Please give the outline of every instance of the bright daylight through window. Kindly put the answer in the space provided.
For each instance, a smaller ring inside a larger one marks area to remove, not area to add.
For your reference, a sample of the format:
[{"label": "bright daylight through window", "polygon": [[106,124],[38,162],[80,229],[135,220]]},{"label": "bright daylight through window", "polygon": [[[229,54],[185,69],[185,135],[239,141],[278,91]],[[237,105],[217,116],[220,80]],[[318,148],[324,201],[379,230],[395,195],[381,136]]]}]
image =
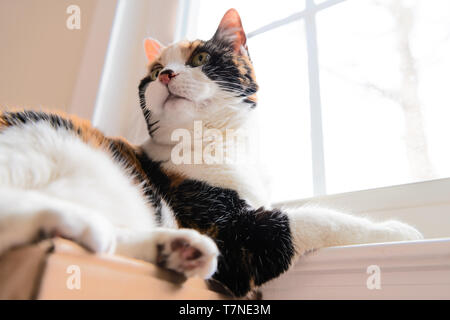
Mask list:
[{"label": "bright daylight through window", "polygon": [[271,0],[190,1],[187,37],[207,39],[222,14],[230,7],[235,7],[241,14],[247,34],[250,54],[254,63],[259,84],[260,157],[272,180],[272,201],[280,201],[429,180],[450,176],[450,150],[448,146],[450,106],[450,92],[447,88],[450,78],[450,0],[426,0],[397,1],[375,0],[283,0],[283,5]]}]

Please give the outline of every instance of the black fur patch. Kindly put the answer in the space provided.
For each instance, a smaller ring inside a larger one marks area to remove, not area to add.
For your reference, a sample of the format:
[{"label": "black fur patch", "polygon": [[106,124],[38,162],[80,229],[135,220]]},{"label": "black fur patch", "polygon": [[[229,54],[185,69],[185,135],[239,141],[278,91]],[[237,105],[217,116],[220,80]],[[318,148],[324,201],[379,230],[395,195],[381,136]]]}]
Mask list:
[{"label": "black fur patch", "polygon": [[218,270],[213,278],[219,281],[229,288],[237,296],[243,296],[256,286],[276,277],[287,270],[291,263],[294,255],[294,248],[290,232],[288,217],[278,210],[253,209],[233,190],[215,187],[199,181],[187,180],[176,186],[172,186],[170,180],[162,171],[158,163],[151,161],[145,154],[140,154],[139,159],[144,169],[162,197],[170,206],[180,227],[192,228],[211,237],[216,243],[220,251]]},{"label": "black fur patch", "polygon": [[[217,82],[219,86],[228,91],[233,93],[239,97],[247,97],[256,93],[259,87],[252,77],[252,71],[251,66],[246,63],[238,54],[234,53],[232,46],[228,41],[215,37],[209,40],[200,45],[193,51],[192,56],[194,56],[198,53],[202,52],[206,52],[210,54],[210,58],[208,62],[202,66],[202,71],[212,80]],[[245,72],[240,72],[239,67],[243,68]],[[235,61],[240,61],[238,66]],[[252,101],[251,106],[256,105]],[[246,103],[248,100],[244,100]]]},{"label": "black fur patch", "polygon": [[52,127],[57,128],[62,128],[73,131],[74,127],[73,123],[69,120],[54,114],[47,113],[38,111],[33,111],[23,110],[25,111],[13,112],[3,112],[2,117],[6,123],[10,126],[14,126],[23,125],[29,123],[35,123],[43,121],[49,123]]},{"label": "black fur patch", "polygon": [[141,80],[138,89],[139,98],[140,102],[140,106],[143,112],[145,120],[147,124],[147,130],[150,136],[153,136],[153,133],[159,128],[154,126],[159,122],[157,121],[152,122],[151,119],[151,111],[150,109],[146,107],[145,93],[146,89],[151,81],[151,77],[152,76],[148,75]]}]

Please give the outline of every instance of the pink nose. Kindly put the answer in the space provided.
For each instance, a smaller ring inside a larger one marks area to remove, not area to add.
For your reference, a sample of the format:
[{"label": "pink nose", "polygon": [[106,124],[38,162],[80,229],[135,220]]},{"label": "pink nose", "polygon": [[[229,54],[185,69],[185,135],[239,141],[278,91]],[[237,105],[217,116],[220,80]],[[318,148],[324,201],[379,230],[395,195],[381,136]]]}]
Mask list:
[{"label": "pink nose", "polygon": [[170,82],[172,78],[176,77],[179,74],[175,74],[174,71],[170,70],[165,70],[159,74],[159,79],[162,83],[166,85]]}]

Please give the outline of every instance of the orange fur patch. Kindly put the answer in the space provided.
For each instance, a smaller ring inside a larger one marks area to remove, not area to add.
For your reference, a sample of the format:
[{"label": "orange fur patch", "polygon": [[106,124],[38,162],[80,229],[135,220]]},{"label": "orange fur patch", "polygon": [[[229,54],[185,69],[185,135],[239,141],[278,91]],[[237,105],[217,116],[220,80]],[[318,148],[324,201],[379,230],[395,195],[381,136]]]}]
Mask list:
[{"label": "orange fur patch", "polygon": [[246,67],[247,65],[250,70],[250,76],[252,80],[256,83],[256,78],[253,66],[248,56],[241,55],[243,56],[237,56],[233,57],[233,62],[238,68],[238,70],[242,76],[248,74],[248,70]]},{"label": "orange fur patch", "polygon": [[92,127],[91,123],[87,120],[81,119],[75,116],[65,116],[73,123],[75,131],[84,142],[95,147],[100,148],[105,146],[109,143],[110,139],[105,136],[98,130]]},{"label": "orange fur patch", "polygon": [[171,182],[171,187],[177,187],[186,179],[184,176],[174,172],[170,172],[165,169],[162,168],[162,170],[167,176]]},{"label": "orange fur patch", "polygon": [[200,40],[194,40],[196,41],[189,42],[187,41],[181,42],[177,45],[179,46],[183,56],[186,61],[189,59],[196,48],[204,42]]},{"label": "orange fur patch", "polygon": [[254,102],[255,103],[257,103],[257,95],[255,94],[252,95],[247,97],[247,99]]},{"label": "orange fur patch", "polygon": [[1,130],[6,127],[8,127],[8,124],[6,120],[4,119],[3,115],[0,114],[0,130]]},{"label": "orange fur patch", "polygon": [[81,139],[86,143],[94,147],[104,150],[112,155],[112,152],[109,146],[113,145],[114,149],[120,156],[120,158],[126,160],[126,166],[132,168],[143,177],[147,177],[147,176],[136,156],[136,152],[140,152],[140,149],[128,142],[125,138],[119,137],[111,138],[106,136],[100,131],[91,125],[90,121],[79,118],[75,116],[69,116],[68,119],[70,119],[74,125],[74,129]]}]

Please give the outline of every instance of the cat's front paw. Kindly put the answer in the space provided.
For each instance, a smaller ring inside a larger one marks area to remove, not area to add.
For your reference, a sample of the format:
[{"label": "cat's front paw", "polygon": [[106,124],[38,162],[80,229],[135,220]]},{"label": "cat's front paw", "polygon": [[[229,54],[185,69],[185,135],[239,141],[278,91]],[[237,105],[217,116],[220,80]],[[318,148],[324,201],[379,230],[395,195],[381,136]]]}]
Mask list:
[{"label": "cat's front paw", "polygon": [[202,235],[196,231],[191,229],[179,229],[164,236],[158,244],[157,264],[162,267],[175,271],[189,277],[198,276],[206,279],[212,276],[215,272],[217,268],[217,259],[219,252],[216,245],[212,239],[206,236]]},{"label": "cat's front paw", "polygon": [[424,238],[422,234],[418,230],[413,227],[409,225],[395,220],[392,220],[381,223],[382,227],[386,230],[386,236],[388,237],[388,241],[402,241],[419,240]]}]

